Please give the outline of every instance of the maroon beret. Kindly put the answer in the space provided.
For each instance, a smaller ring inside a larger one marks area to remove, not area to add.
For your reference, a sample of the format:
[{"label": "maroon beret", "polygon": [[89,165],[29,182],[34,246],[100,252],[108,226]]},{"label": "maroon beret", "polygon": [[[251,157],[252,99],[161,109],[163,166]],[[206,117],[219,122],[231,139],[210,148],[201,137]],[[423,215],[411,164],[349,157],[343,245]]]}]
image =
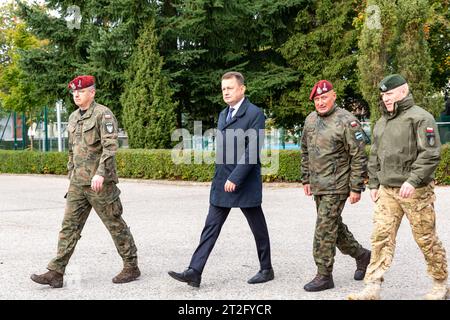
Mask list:
[{"label": "maroon beret", "polygon": [[310,98],[308,99],[312,100],[315,96],[323,94],[328,92],[332,90],[333,89],[333,85],[329,81],[325,80],[319,80],[314,86],[310,94]]},{"label": "maroon beret", "polygon": [[91,86],[95,84],[95,77],[93,76],[87,75],[83,75],[75,78],[71,81],[69,83],[68,88],[72,90],[76,90],[86,88]]}]

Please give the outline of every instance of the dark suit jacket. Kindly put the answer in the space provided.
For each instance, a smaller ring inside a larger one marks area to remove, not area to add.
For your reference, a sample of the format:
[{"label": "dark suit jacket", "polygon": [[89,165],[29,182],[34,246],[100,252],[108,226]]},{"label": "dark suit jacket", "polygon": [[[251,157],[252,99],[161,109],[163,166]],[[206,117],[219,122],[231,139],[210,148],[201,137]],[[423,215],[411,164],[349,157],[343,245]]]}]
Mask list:
[{"label": "dark suit jacket", "polygon": [[[260,152],[264,139],[265,117],[261,109],[252,104],[246,97],[238,110],[236,114],[229,123],[226,123],[229,107],[225,108],[219,115],[217,135],[216,136],[216,157],[215,174],[212,183],[210,194],[210,203],[215,206],[224,207],[238,207],[243,208],[261,206],[262,198],[262,184],[261,173]],[[235,192],[224,192],[224,185],[227,180],[229,180],[237,185]]]}]

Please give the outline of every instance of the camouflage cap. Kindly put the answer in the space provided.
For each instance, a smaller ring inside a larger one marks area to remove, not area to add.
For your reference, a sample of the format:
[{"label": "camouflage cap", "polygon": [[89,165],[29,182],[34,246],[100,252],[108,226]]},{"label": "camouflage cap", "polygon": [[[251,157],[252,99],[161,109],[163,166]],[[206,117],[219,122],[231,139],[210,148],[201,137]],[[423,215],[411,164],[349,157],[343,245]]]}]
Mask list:
[{"label": "camouflage cap", "polygon": [[69,82],[68,87],[68,88],[72,90],[76,90],[86,88],[91,86],[95,84],[95,77],[90,75],[83,75],[75,78],[71,81]]},{"label": "camouflage cap", "polygon": [[389,91],[402,85],[406,83],[406,80],[401,75],[397,74],[393,74],[386,77],[380,82],[379,87],[380,91],[383,92]]}]

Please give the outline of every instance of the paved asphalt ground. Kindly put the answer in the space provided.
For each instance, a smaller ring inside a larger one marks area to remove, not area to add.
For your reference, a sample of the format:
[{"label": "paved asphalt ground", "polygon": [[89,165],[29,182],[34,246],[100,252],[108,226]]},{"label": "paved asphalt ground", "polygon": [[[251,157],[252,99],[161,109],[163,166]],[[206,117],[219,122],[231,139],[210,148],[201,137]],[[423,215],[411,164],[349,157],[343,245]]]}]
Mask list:
[{"label": "paved asphalt ground", "polygon": [[[45,272],[48,261],[55,255],[59,230],[63,215],[65,202],[63,197],[69,184],[65,177],[29,175],[0,175],[0,299],[137,299],[186,300],[244,299],[335,300],[344,299],[347,294],[362,289],[363,283],[352,280],[356,261],[337,252],[334,273],[335,288],[318,293],[307,293],[302,286],[316,274],[312,253],[312,241],[316,214],[313,199],[304,196],[300,184],[269,184],[264,186],[263,205],[270,233],[275,280],[261,285],[250,285],[245,282],[258,271],[258,262],[253,238],[243,214],[237,209],[232,210],[206,266],[200,290],[174,280],[167,275],[168,270],[182,271],[187,265],[198,242],[208,208],[209,184],[128,180],[122,179],[120,185],[125,218],[135,238],[142,275],[139,280],[131,283],[118,285],[111,282],[112,277],[122,269],[121,260],[107,231],[93,210],[66,272],[64,289],[54,289],[36,284],[29,279],[31,274]],[[409,225],[405,217],[397,237],[397,247],[392,267],[386,274],[382,294],[383,299],[420,299],[432,284],[427,275],[423,257],[412,237]],[[373,206],[366,191],[361,202],[354,205],[347,204],[342,218],[358,240],[367,248],[370,244]],[[436,205],[438,234],[448,252],[450,247],[450,187],[438,187]]]}]

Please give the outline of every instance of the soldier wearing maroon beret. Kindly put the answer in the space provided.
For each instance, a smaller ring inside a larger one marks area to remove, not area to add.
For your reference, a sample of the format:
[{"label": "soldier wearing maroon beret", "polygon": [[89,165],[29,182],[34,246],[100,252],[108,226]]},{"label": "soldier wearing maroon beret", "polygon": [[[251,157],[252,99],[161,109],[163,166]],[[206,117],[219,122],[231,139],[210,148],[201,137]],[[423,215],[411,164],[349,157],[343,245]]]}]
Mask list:
[{"label": "soldier wearing maroon beret", "polygon": [[370,260],[370,251],[362,247],[356,240],[342,220],[341,214],[347,199],[353,204],[359,201],[364,187],[364,180],[367,174],[367,157],[365,153],[365,144],[368,139],[356,118],[348,111],[337,106],[335,102],[336,98],[332,83],[326,80],[320,80],[313,87],[310,94],[310,100],[314,101],[316,111],[309,114],[305,121],[302,137],[302,180],[304,191],[307,196],[313,195],[316,203],[317,217],[313,245],[313,254],[317,269],[317,276],[303,287],[307,291],[319,291],[329,289],[334,287],[332,274],[336,247],[344,254],[349,255],[356,260],[355,280],[362,280]]},{"label": "soldier wearing maroon beret", "polygon": [[120,191],[116,185],[118,181],[116,166],[115,154],[118,148],[118,125],[115,117],[109,108],[95,102],[95,78],[90,75],[81,75],[69,82],[68,87],[73,97],[75,103],[79,108],[70,115],[68,124],[69,142],[69,155],[68,168],[70,183],[67,198],[65,213],[59,237],[57,255],[49,264],[47,268],[49,271],[41,275],[32,274],[31,279],[40,284],[47,284],[54,288],[62,288],[65,269],[78,241],[81,236],[81,232],[92,208],[94,208],[113,238],[116,247],[123,261],[123,269],[112,281],[116,283],[123,283],[133,281],[141,275],[137,262],[137,251],[132,234],[122,216],[122,206],[119,195]]}]

